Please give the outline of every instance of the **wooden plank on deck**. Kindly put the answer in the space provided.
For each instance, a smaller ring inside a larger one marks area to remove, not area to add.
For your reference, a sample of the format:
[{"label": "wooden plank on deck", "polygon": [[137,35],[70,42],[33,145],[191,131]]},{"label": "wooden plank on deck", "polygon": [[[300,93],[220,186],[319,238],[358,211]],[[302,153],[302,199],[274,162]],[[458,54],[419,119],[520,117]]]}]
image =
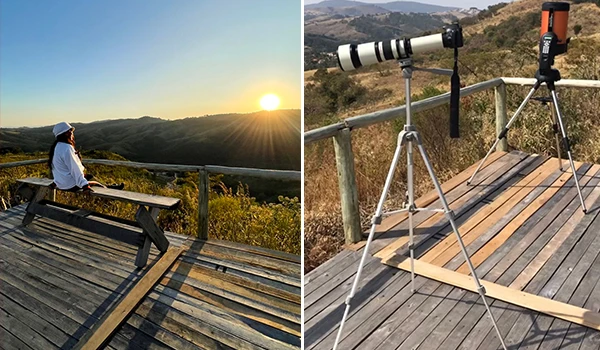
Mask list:
[{"label": "wooden plank on deck", "polygon": [[[600,313],[594,312],[545,298],[506,287],[495,283],[491,283],[481,280],[481,283],[486,287],[488,297],[501,300],[555,317],[586,326],[593,329],[600,330]],[[477,292],[473,279],[469,276],[457,272],[433,265],[414,260],[414,268],[416,274],[471,291]],[[410,271],[410,261],[404,257],[398,257],[404,260],[396,260],[397,255],[383,261],[383,263],[399,268],[406,271]]]},{"label": "wooden plank on deck", "polygon": [[170,267],[183,251],[183,248],[173,248],[168,251],[161,258],[149,271],[145,276],[141,278],[124,299],[118,304],[114,310],[104,318],[98,327],[92,330],[89,336],[82,338],[75,348],[80,349],[96,349],[103,345],[132,311],[135,307]]}]

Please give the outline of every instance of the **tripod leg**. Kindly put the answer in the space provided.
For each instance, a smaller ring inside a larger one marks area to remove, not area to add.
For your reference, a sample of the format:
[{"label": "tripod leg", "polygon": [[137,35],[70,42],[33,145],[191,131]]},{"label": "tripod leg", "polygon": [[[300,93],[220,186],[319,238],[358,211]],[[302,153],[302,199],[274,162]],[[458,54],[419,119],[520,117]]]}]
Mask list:
[{"label": "tripod leg", "polygon": [[495,319],[485,297],[485,287],[481,284],[467,251],[454,219],[454,212],[449,207],[440,185],[434,172],[427,154],[422,144],[418,133],[414,132],[413,134],[418,146],[420,152],[428,171],[441,202],[444,210],[458,241],[462,252],[483,302],[495,329],[498,337],[502,345],[503,349],[507,349]]},{"label": "tripod leg", "polygon": [[373,217],[369,235],[365,246],[363,252],[356,275],[355,276],[351,290],[345,301],[346,306],[339,328],[334,345],[333,350],[336,350],[341,338],[343,328],[351,306],[351,302],[356,292],[357,287],[367,255],[369,254],[369,250],[375,231],[376,226],[381,223],[381,219],[383,210],[383,206],[389,190],[401,152],[402,144],[406,137],[406,132],[403,131],[399,133],[397,146],[386,180],[384,188],[377,207],[375,215]]},{"label": "tripod leg", "polygon": [[408,201],[407,205],[408,211],[409,237],[409,245],[411,268],[411,292],[415,293],[415,284],[414,280],[415,276],[414,271],[414,242],[413,219],[413,212],[415,207],[414,202],[413,174],[413,151],[412,136],[409,136],[407,142],[407,183]]},{"label": "tripod leg", "polygon": [[557,156],[559,164],[559,170],[563,171],[562,162],[560,149],[559,128],[556,117],[555,110],[553,103],[551,107],[550,107],[553,126],[553,131],[555,136],[556,144]]},{"label": "tripod leg", "polygon": [[549,87],[553,101],[553,105],[555,110],[557,119],[562,133],[563,141],[569,160],[570,165],[573,175],[578,193],[582,208],[583,212],[587,214],[587,209],[582,195],[577,175],[576,170],[572,156],[569,142],[564,125],[563,124],[557,97],[554,86],[550,87]]},{"label": "tripod leg", "polygon": [[515,113],[508,122],[504,129],[497,138],[494,143],[480,163],[470,178],[467,182],[468,185],[472,183],[476,175],[479,171],[490,155],[494,150],[501,139],[505,137],[509,129],[528,102],[540,85],[540,83],[536,82],[533,87],[528,94]]}]

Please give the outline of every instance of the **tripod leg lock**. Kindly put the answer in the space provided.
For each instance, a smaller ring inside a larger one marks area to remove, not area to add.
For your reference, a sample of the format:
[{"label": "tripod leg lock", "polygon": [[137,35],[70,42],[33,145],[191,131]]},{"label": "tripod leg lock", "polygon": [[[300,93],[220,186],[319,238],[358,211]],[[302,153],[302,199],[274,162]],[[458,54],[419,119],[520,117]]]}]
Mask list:
[{"label": "tripod leg lock", "polygon": [[411,251],[413,251],[415,247],[415,245],[414,244],[410,244],[409,246],[408,244],[408,249]]},{"label": "tripod leg lock", "polygon": [[569,137],[564,137],[563,140],[564,145],[566,152],[570,152],[570,144],[568,138]]},{"label": "tripod leg lock", "polygon": [[502,139],[505,138],[509,130],[506,126],[498,136],[498,139]]},{"label": "tripod leg lock", "polygon": [[448,210],[450,211],[446,211],[445,214],[446,215],[448,219],[450,219],[454,220],[455,218],[455,214],[453,210]]},{"label": "tripod leg lock", "polygon": [[374,216],[372,220],[372,224],[378,225],[382,223],[382,216],[380,215],[378,216]]},{"label": "tripod leg lock", "polygon": [[482,285],[480,285],[477,290],[478,290],[478,291],[481,295],[485,295],[486,294],[486,290],[484,286]]},{"label": "tripod leg lock", "polygon": [[345,303],[347,306],[351,306],[351,303],[353,296],[347,296],[346,301],[345,299]]}]

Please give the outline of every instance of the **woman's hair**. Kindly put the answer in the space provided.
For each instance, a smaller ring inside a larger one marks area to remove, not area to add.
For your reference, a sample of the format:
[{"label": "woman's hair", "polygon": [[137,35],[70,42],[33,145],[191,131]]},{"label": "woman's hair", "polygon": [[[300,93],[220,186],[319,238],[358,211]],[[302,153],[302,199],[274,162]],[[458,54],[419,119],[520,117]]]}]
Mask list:
[{"label": "woman's hair", "polygon": [[[75,142],[70,139],[67,135],[67,131],[57,136],[56,139],[52,145],[49,152],[48,166],[52,171],[52,164],[56,146],[59,142],[67,143],[71,145],[75,148]],[[75,153],[77,153],[79,157],[81,157],[78,152]]]}]

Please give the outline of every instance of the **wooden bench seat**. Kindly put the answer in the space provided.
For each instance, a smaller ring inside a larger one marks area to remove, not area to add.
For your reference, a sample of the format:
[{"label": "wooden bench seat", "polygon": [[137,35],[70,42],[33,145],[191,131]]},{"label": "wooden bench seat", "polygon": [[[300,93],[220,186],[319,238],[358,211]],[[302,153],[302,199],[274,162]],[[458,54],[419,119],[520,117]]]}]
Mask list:
[{"label": "wooden bench seat", "polygon": [[156,220],[161,209],[174,210],[180,203],[180,199],[120,190],[108,189],[100,187],[94,187],[91,196],[127,202],[140,205],[135,215],[136,221],[131,221],[85,210],[51,201],[45,199],[51,190],[52,180],[45,178],[27,178],[16,181],[36,188],[35,194],[27,207],[27,212],[23,219],[24,226],[30,224],[37,215],[63,222],[76,227],[100,234],[130,244],[138,246],[138,252],[136,257],[135,266],[144,267],[148,259],[151,244],[153,243],[161,253],[166,252],[169,246],[169,242],[163,231],[158,225]]}]

